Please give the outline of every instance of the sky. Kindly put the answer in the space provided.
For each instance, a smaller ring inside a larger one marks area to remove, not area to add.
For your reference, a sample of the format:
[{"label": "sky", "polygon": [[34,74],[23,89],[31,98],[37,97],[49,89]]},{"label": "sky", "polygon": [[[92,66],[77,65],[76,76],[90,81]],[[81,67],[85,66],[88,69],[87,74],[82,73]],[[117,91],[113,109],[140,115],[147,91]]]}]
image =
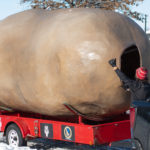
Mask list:
[{"label": "sky", "polygon": [[[20,4],[20,0],[0,0],[0,20],[1,20],[10,15],[14,14],[18,12],[20,12],[24,10],[29,9],[30,7],[26,5]],[[144,0],[144,2],[140,3],[141,4],[137,7],[133,7],[132,9],[144,14],[147,14],[148,15],[147,22],[147,29],[149,29],[150,31],[150,0]],[[144,30],[145,24],[139,21],[136,21]]]},{"label": "sky", "polygon": [[26,9],[29,9],[29,7],[22,5],[20,5],[20,0],[0,0],[0,20],[1,20],[8,16],[12,14],[14,14],[18,12],[20,12]]}]

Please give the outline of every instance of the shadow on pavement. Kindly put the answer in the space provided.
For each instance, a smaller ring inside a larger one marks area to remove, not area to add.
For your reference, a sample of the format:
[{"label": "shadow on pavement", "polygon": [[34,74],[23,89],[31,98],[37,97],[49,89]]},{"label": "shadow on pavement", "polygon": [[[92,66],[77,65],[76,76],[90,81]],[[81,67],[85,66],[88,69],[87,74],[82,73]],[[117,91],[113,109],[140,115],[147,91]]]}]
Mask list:
[{"label": "shadow on pavement", "polygon": [[111,148],[107,146],[93,146],[77,144],[70,142],[59,141],[46,139],[38,138],[40,139],[31,140],[28,142],[28,146],[31,148],[36,148],[38,150],[51,150],[55,149],[62,150],[60,149],[73,150],[131,150],[130,146],[129,141],[119,142],[113,143],[113,146]]}]

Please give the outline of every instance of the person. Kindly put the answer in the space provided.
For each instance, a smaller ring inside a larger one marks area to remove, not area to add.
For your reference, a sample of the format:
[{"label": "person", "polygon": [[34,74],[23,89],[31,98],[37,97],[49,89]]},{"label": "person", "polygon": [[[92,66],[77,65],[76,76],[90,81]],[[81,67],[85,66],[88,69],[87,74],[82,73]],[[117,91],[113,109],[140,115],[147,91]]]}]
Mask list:
[{"label": "person", "polygon": [[113,68],[113,69],[116,73],[122,82],[123,84],[126,88],[127,89],[131,92],[131,101],[150,101],[150,83],[149,85],[148,80],[147,76],[148,72],[146,68],[142,67],[137,68],[136,71],[136,80],[133,80],[128,77],[122,72],[120,71],[116,65],[116,60],[115,58],[110,60],[109,59],[109,63]]}]

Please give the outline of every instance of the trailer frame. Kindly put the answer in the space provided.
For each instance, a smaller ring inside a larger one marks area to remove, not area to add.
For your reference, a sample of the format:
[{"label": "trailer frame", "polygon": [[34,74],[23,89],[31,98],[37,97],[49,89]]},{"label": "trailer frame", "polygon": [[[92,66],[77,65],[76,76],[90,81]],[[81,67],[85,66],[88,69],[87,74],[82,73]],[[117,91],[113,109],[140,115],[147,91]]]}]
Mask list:
[{"label": "trailer frame", "polygon": [[60,121],[57,117],[54,117],[46,116],[39,114],[20,112],[12,112],[1,110],[0,111],[0,132],[3,132],[7,137],[6,133],[7,129],[10,125],[15,124],[20,130],[23,139],[26,140],[33,138],[42,138],[58,140],[72,142],[84,144],[95,145],[99,144],[101,145],[105,144],[110,146],[112,142],[123,140],[132,138],[131,137],[130,122],[130,115],[128,114],[123,114],[117,118],[113,120],[104,122],[102,122],[95,124],[88,124],[84,122],[85,118],[79,115],[65,116],[62,120],[62,117]]}]

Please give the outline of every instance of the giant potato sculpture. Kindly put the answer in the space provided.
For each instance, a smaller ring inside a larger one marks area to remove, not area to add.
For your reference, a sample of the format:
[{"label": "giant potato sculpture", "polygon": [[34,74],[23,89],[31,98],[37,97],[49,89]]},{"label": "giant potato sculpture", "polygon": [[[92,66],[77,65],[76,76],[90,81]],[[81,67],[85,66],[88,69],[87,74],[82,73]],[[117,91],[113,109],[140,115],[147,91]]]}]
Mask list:
[{"label": "giant potato sculpture", "polygon": [[81,113],[85,115],[99,120],[109,116],[117,115],[129,108],[130,102],[129,94],[121,88],[121,83],[119,79],[108,64],[109,59],[116,57],[118,62],[117,63],[123,72],[131,78],[134,78],[135,69],[141,65],[149,68],[150,45],[148,39],[143,31],[137,24],[127,17],[123,15],[109,11],[104,11],[97,9],[67,9],[48,12],[50,11],[40,10],[30,10],[11,16],[0,22],[0,106],[9,107],[18,110],[38,113],[55,116],[62,115],[72,115],[63,105],[65,103],[70,105]]}]

